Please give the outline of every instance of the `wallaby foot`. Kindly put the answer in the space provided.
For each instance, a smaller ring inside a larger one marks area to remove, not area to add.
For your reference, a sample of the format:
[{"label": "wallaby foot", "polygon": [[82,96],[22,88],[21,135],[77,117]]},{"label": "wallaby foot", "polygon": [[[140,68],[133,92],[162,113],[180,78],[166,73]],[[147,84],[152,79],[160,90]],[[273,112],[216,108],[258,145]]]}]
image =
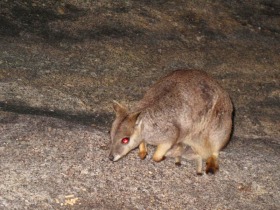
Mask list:
[{"label": "wallaby foot", "polygon": [[181,157],[176,157],[175,160],[175,165],[179,167],[181,166]]},{"label": "wallaby foot", "polygon": [[202,175],[203,174],[202,171],[202,157],[198,155],[196,155],[197,165],[197,169],[196,174],[198,175]]},{"label": "wallaby foot", "polygon": [[146,143],[142,142],[139,146],[139,151],[140,149],[139,154],[139,156],[142,160],[146,158],[147,154],[147,148]]},{"label": "wallaby foot", "polygon": [[184,152],[185,147],[182,143],[178,143],[178,144],[173,145],[171,149],[169,149],[165,155],[167,157],[171,157],[175,158],[175,165],[177,166],[181,166],[181,159]]},{"label": "wallaby foot", "polygon": [[172,147],[172,144],[159,144],[157,147],[156,151],[153,156],[153,160],[156,162],[159,162],[163,160],[164,158],[164,156],[168,150]]},{"label": "wallaby foot", "polygon": [[215,153],[207,159],[206,164],[206,174],[215,174],[218,170],[219,168],[217,158],[218,160],[218,155],[219,154]]}]

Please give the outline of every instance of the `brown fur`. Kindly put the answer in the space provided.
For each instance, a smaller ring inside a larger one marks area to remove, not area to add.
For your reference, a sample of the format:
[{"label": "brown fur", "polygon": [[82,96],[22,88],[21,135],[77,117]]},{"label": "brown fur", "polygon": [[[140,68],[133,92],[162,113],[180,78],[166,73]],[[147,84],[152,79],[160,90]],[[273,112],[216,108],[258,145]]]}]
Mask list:
[{"label": "brown fur", "polygon": [[[222,89],[220,85],[204,72],[196,70],[177,70],[164,77],[152,86],[134,108],[130,111],[115,101],[113,106],[116,113],[116,118],[112,125],[111,134],[112,144],[110,154],[110,159],[116,161],[138,146],[140,150],[139,155],[142,160],[147,156],[147,149],[146,144],[158,146],[153,156],[153,160],[157,162],[162,160],[166,156],[170,156],[176,158],[176,165],[180,164],[181,157],[185,157],[197,160],[197,173],[202,175],[202,159],[207,160],[206,173],[215,173],[218,169],[218,156],[219,152],[228,141],[230,136],[232,125],[232,115],[233,107],[229,95]],[[129,137],[130,141],[128,145],[123,145],[120,140],[125,137]],[[193,150],[192,155],[187,155],[185,148],[189,147]]]}]

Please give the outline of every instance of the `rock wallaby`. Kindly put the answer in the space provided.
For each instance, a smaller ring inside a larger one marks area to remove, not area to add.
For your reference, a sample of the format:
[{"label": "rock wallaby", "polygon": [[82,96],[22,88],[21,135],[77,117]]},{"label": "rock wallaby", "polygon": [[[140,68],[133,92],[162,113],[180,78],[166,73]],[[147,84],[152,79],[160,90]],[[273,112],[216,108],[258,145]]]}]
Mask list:
[{"label": "rock wallaby", "polygon": [[[202,175],[202,161],[206,159],[206,173],[215,173],[218,169],[218,158],[219,152],[228,142],[231,134],[232,126],[232,117],[233,107],[229,95],[216,81],[203,71],[197,70],[176,70],[161,79],[151,87],[133,109],[129,110],[124,106],[114,100],[113,107],[116,114],[116,118],[112,125],[110,134],[112,143],[110,150],[109,159],[113,161],[117,161],[129,152],[139,146],[139,155],[142,160],[147,156],[147,144],[157,146],[156,150],[153,156],[153,160],[157,162],[163,160],[165,156],[176,157],[176,164],[180,164],[181,158],[197,159],[197,174]],[[190,155],[186,148],[193,149]]]}]

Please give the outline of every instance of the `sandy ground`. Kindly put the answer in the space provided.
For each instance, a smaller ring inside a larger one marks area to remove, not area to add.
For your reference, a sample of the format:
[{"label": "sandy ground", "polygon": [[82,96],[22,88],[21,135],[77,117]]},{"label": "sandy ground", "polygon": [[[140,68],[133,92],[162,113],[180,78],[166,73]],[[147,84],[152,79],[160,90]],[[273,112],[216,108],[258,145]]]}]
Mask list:
[{"label": "sandy ground", "polygon": [[175,165],[173,159],[167,159],[160,163],[154,163],[151,159],[153,148],[149,148],[151,152],[145,160],[139,160],[136,150],[118,162],[113,163],[108,160],[108,135],[90,127],[79,125],[48,117],[21,115],[9,119],[9,123],[2,124],[1,131],[1,195],[0,200],[2,209],[278,209],[280,204],[279,167],[279,144],[273,143],[268,139],[246,139],[234,138],[225,150],[221,153],[220,164],[220,172],[215,175],[210,175],[197,176],[195,172],[195,163],[183,161],[181,168]]},{"label": "sandy ground", "polygon": [[[280,140],[280,4],[275,1],[170,1],[111,1],[37,1],[1,1],[0,6],[0,151],[0,209],[218,209],[280,209],[280,177],[279,170]],[[140,160],[135,150],[115,164],[108,160],[110,141],[108,131],[113,118],[112,99],[131,105],[141,98],[146,89],[160,77],[177,68],[195,68],[204,70],[213,76],[230,94],[235,105],[234,132],[230,143],[221,153],[219,172],[213,176],[195,174],[195,162],[185,160],[180,168],[174,165],[174,160],[167,159],[157,164],[151,160],[154,148],[149,146],[149,156],[144,160]]]}]

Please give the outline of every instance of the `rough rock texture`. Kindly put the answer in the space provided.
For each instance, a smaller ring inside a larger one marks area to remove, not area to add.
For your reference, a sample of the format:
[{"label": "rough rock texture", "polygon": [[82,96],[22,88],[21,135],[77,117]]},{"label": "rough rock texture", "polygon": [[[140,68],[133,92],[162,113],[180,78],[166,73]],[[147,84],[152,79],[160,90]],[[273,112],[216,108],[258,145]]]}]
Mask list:
[{"label": "rough rock texture", "polygon": [[[0,4],[0,178],[0,209],[222,209],[280,209],[280,174],[279,170],[280,140],[280,4],[276,1],[265,0],[245,1],[206,1],[202,0],[186,1],[148,0],[138,1],[128,0],[118,1],[108,0],[84,1],[80,0],[58,1],[10,1],[2,0]],[[213,76],[230,94],[235,106],[235,125],[232,140],[221,154],[219,173],[214,176],[195,176],[195,162],[184,161],[182,167],[176,167],[173,160],[167,159],[160,163],[154,163],[151,158],[154,147],[149,147],[149,156],[142,162],[137,156],[137,150],[114,164],[108,160],[109,137],[108,133],[113,117],[111,102],[114,99],[132,106],[142,96],[146,89],[160,77],[177,68],[196,68],[204,70]]]}]

